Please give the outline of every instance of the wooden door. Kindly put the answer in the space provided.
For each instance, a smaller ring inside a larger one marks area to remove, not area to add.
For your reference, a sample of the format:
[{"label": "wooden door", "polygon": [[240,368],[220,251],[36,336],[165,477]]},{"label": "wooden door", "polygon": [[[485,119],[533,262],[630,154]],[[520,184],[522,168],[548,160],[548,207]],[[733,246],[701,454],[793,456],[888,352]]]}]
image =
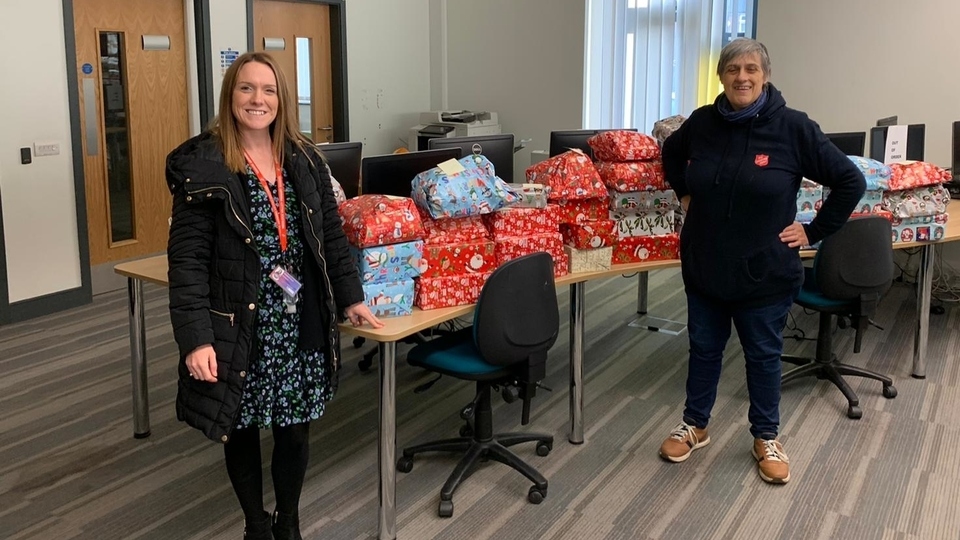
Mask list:
[{"label": "wooden door", "polygon": [[278,61],[292,89],[291,103],[298,103],[301,131],[315,142],[334,142],[333,117],[332,68],[330,25],[330,7],[324,4],[273,0],[255,0],[253,6],[254,28],[254,50],[265,51],[265,38],[273,44],[279,43],[278,38],[283,39],[283,49],[278,49],[275,45],[266,50]]},{"label": "wooden door", "polygon": [[165,156],[188,137],[188,124],[183,0],[73,0],[79,90],[88,232],[91,266],[164,251],[166,247],[171,201],[164,177]]}]

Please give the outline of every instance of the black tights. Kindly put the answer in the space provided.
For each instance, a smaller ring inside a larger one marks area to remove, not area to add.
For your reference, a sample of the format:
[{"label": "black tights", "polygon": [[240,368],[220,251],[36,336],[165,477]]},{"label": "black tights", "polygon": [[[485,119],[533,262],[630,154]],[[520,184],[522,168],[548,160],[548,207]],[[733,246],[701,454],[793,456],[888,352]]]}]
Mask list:
[{"label": "black tights", "polygon": [[[274,447],[271,465],[277,512],[288,514],[297,513],[309,455],[309,422],[273,428]],[[224,446],[225,461],[228,474],[246,519],[259,521],[264,513],[262,467],[260,443],[260,430],[256,428],[234,429],[230,439]]]}]

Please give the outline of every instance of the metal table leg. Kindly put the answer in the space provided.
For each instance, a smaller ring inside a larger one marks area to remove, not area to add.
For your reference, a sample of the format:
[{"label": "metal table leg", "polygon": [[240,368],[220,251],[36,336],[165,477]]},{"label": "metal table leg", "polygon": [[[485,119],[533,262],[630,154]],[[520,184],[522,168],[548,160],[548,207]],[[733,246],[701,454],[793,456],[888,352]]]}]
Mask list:
[{"label": "metal table leg", "polygon": [[648,271],[638,272],[638,292],[637,311],[638,315],[643,315],[647,313],[648,286],[649,276]]},{"label": "metal table leg", "polygon": [[378,540],[395,540],[397,536],[396,525],[396,395],[395,366],[396,342],[380,342],[379,347],[380,363],[379,367],[380,395],[379,410],[380,414],[379,425],[379,507]]},{"label": "metal table leg", "polygon": [[129,336],[131,359],[132,397],[134,428],[134,438],[138,439],[150,437],[146,357],[145,330],[143,296],[143,282],[139,279],[128,277]]},{"label": "metal table leg", "polygon": [[926,244],[920,250],[920,262],[918,272],[917,295],[917,318],[912,377],[920,379],[925,379],[925,363],[927,351],[932,283],[935,258],[934,244]]},{"label": "metal table leg", "polygon": [[583,357],[585,281],[570,285],[570,339],[570,391],[569,395],[571,428],[568,440],[575,445],[584,443],[583,422]]}]

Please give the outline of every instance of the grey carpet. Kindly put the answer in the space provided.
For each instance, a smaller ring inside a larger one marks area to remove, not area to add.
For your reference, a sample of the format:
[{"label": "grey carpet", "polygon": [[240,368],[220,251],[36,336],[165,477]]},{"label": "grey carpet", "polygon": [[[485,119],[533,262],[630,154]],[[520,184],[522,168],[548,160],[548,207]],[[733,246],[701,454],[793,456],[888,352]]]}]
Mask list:
[{"label": "grey carpet", "polygon": [[[900,394],[895,400],[883,399],[879,383],[851,379],[865,413],[861,421],[846,419],[846,401],[832,385],[811,378],[784,387],[782,437],[793,467],[788,486],[766,486],[756,474],[746,422],[747,398],[741,350],[732,338],[710,430],[713,442],[682,464],[666,464],[656,456],[659,444],[680,417],[685,373],[686,335],[673,336],[627,327],[636,303],[636,279],[612,279],[587,285],[585,385],[586,444],[568,444],[567,293],[561,292],[562,335],[551,353],[547,383],[555,391],[538,395],[529,429],[554,433],[557,441],[549,457],[537,457],[531,444],[514,448],[550,479],[549,496],[539,507],[526,502],[528,481],[502,465],[490,462],[479,468],[455,494],[455,517],[441,520],[436,514],[438,490],[456,460],[445,456],[418,458],[413,471],[397,478],[398,531],[400,539],[735,539],[746,538],[833,539],[960,539],[960,452],[960,430],[952,420],[960,417],[957,308],[932,317],[926,380],[911,379],[915,301],[912,287],[898,284],[889,293],[876,320],[885,330],[870,329],[861,354],[852,355],[852,331],[837,331],[837,352],[845,360],[892,375]],[[0,539],[178,539],[241,538],[243,521],[223,468],[221,448],[174,419],[176,349],[170,333],[165,290],[148,285],[146,314],[152,437],[144,441],[132,439],[129,356],[125,293],[99,295],[92,305],[0,329]],[[359,373],[356,361],[369,344],[356,351],[347,346],[341,389],[323,419],[313,425],[310,467],[301,503],[305,539],[374,539],[377,526],[377,373]],[[445,377],[424,395],[411,391],[430,376],[401,363],[398,372],[398,446],[456,435],[459,409],[473,397],[473,385]],[[684,299],[676,270],[651,273],[650,313],[685,321]],[[495,399],[495,425],[499,431],[519,430],[520,407]],[[816,332],[816,316],[795,308],[795,324],[811,338]],[[787,350],[813,353],[813,342],[790,342]]]}]

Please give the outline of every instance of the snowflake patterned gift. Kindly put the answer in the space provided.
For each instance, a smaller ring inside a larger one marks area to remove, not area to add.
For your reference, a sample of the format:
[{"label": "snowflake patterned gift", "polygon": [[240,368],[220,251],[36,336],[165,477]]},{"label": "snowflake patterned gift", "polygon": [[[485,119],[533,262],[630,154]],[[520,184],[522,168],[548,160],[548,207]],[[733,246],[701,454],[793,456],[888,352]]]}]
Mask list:
[{"label": "snowflake patterned gift", "polygon": [[896,217],[905,218],[936,215],[945,213],[950,199],[949,191],[941,185],[934,185],[899,191],[882,192],[882,208],[889,211]]},{"label": "snowflake patterned gift", "polygon": [[633,131],[619,130],[601,132],[591,137],[587,141],[591,148],[597,161],[607,161],[614,162],[648,160],[660,158],[660,147],[656,140],[648,135]]},{"label": "snowflake patterned gift", "polygon": [[383,283],[400,281],[420,276],[422,265],[422,255],[424,244],[421,240],[402,243],[362,248],[351,248],[351,252],[357,262],[357,269],[363,283]]},{"label": "snowflake patterned gift", "polygon": [[519,236],[544,233],[559,233],[559,224],[560,208],[555,204],[550,204],[543,208],[510,207],[482,216],[483,222],[494,238],[501,236]]},{"label": "snowflake patterned gift", "polygon": [[620,192],[627,192],[664,190],[668,188],[663,175],[662,162],[658,161],[602,162],[597,162],[596,167],[599,175],[606,186],[611,189]]},{"label": "snowflake patterned gift", "polygon": [[580,224],[565,224],[561,225],[560,230],[563,237],[564,244],[579,249],[585,249],[598,248],[606,246],[612,246],[616,238],[615,230],[616,226],[616,222],[612,220],[607,219],[595,221],[586,221]]},{"label": "snowflake patterned gift", "polygon": [[486,157],[473,155],[462,158],[457,162],[460,166],[452,168],[442,165],[419,174],[412,180],[412,197],[420,208],[427,210],[433,218],[456,218],[486,214],[521,200],[521,195],[501,179],[493,174],[493,166]]},{"label": "snowflake patterned gift", "polygon": [[614,247],[613,256],[613,264],[619,264],[663,260],[679,259],[679,234],[673,233],[664,235],[621,238]]},{"label": "snowflake patterned gift", "polygon": [[610,211],[610,218],[616,222],[618,238],[623,238],[639,236],[651,236],[669,234],[675,231],[675,214],[673,210],[665,212],[628,212]]},{"label": "snowflake patterned gift", "polygon": [[424,234],[423,227],[414,203],[411,198],[369,194],[349,199],[339,206],[339,210],[345,234],[352,246],[361,247],[398,243],[422,238]]},{"label": "snowflake patterned gift", "polygon": [[560,202],[596,198],[605,198],[609,195],[591,159],[580,150],[571,150],[540,162],[526,169],[526,178],[528,183],[539,183],[549,187],[548,200],[552,202]]},{"label": "snowflake patterned gift", "polygon": [[473,273],[459,275],[436,277],[422,277],[416,281],[415,305],[422,310],[427,310],[473,304],[477,301],[481,290],[490,273]]},{"label": "snowflake patterned gift", "polygon": [[947,171],[931,163],[920,161],[905,163],[894,163],[889,165],[891,172],[891,177],[889,183],[889,190],[902,190],[948,182],[951,178],[951,174]]},{"label": "snowflake patterned gift", "polygon": [[366,283],[362,285],[364,296],[364,301],[376,317],[390,317],[408,315],[412,312],[414,301],[415,279],[407,279],[402,281],[383,283]]},{"label": "snowflake patterned gift", "polygon": [[462,242],[467,242],[484,239],[488,239],[490,235],[482,220],[482,216],[471,216],[460,218],[447,218],[433,219],[426,210],[417,207],[423,225],[425,244],[446,244]]},{"label": "snowflake patterned gift", "polygon": [[466,274],[467,273],[489,273],[496,268],[495,242],[491,241],[475,241],[473,242],[442,244],[433,244],[425,246],[423,256],[423,263],[421,276],[427,278]]},{"label": "snowflake patterned gift", "polygon": [[636,192],[621,192],[614,190],[610,190],[610,209],[626,211],[628,210],[639,211],[665,211],[679,208],[679,202],[673,189],[666,189],[664,190],[638,191]]}]

